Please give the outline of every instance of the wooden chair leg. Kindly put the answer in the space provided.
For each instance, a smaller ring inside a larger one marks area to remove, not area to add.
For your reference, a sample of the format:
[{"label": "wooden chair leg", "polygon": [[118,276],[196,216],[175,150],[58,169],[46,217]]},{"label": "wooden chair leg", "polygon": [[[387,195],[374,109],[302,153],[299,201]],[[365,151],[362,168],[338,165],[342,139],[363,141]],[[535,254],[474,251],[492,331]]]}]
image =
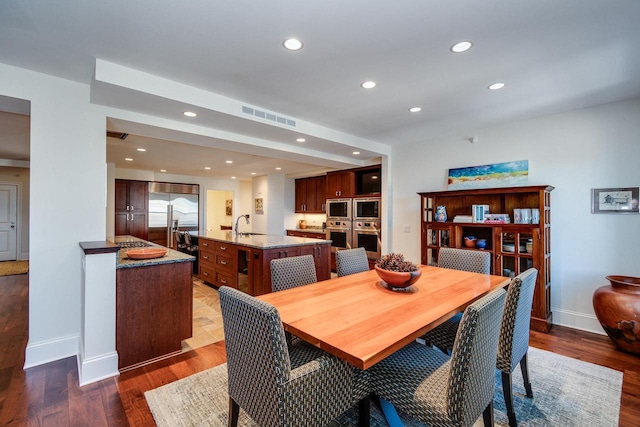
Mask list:
[{"label": "wooden chair leg", "polygon": [[531,384],[529,378],[528,366],[527,359],[527,354],[526,352],[520,361],[520,366],[524,382],[524,387],[526,391],[526,395],[528,398],[532,398],[533,394]]},{"label": "wooden chair leg", "polygon": [[512,381],[510,373],[501,372],[502,381],[503,389],[503,393],[510,427],[517,427],[517,422],[516,417],[513,406],[512,393]]},{"label": "wooden chair leg", "polygon": [[371,400],[368,396],[358,401],[358,427],[370,427],[370,404]]},{"label": "wooden chair leg", "polygon": [[230,396],[229,399],[229,410],[228,427],[237,427],[239,414],[239,406]]},{"label": "wooden chair leg", "polygon": [[488,405],[483,412],[483,415],[484,427],[493,427],[494,425],[493,403],[493,399]]}]

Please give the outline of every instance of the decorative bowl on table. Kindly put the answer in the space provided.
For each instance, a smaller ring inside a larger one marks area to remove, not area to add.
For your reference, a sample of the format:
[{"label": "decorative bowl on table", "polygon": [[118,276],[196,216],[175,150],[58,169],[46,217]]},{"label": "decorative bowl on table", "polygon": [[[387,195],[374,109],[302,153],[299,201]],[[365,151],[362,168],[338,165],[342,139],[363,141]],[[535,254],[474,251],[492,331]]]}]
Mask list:
[{"label": "decorative bowl on table", "polygon": [[402,254],[394,253],[390,253],[377,260],[375,266],[375,271],[385,284],[392,290],[404,290],[416,282],[419,278],[421,274],[421,270],[416,265],[409,261],[405,261]]},{"label": "decorative bowl on table", "polygon": [[161,257],[166,254],[167,250],[162,248],[137,248],[128,250],[127,255],[128,258],[137,260],[144,259],[152,259]]}]

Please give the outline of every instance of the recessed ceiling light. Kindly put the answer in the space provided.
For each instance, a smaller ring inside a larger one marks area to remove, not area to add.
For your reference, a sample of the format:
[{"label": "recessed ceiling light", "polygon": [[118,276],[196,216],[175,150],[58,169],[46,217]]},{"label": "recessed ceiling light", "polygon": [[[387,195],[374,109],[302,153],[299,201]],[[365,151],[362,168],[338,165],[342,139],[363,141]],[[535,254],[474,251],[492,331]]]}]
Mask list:
[{"label": "recessed ceiling light", "polygon": [[281,170],[283,168],[279,167],[274,168],[277,170]]},{"label": "recessed ceiling light", "polygon": [[371,89],[375,87],[376,87],[376,83],[372,81],[366,81],[361,84],[361,87],[367,89]]},{"label": "recessed ceiling light", "polygon": [[133,161],[133,159],[131,158],[125,158],[125,161]]},{"label": "recessed ceiling light", "polygon": [[289,50],[294,51],[300,50],[303,46],[303,44],[300,40],[293,38],[291,38],[284,41],[283,44],[284,47]]},{"label": "recessed ceiling light", "polygon": [[450,50],[455,53],[460,53],[464,52],[468,50],[473,46],[472,42],[468,41],[463,41],[457,43],[452,46],[451,46]]},{"label": "recessed ceiling light", "polygon": [[304,138],[297,138],[296,141],[301,143],[306,141],[306,139]]},{"label": "recessed ceiling light", "polygon": [[161,169],[160,172],[167,172],[167,170],[165,169]]},{"label": "recessed ceiling light", "polygon": [[415,106],[416,107],[412,107],[407,111],[414,113],[420,112],[422,109],[421,107]]},{"label": "recessed ceiling light", "polygon": [[234,163],[233,162],[232,160],[226,160],[225,163],[230,164]]},{"label": "recessed ceiling light", "polygon": [[206,170],[211,170],[211,167],[207,167],[209,166],[203,168]]},{"label": "recessed ceiling light", "polygon": [[361,153],[358,151],[353,151],[352,154],[354,155],[358,155]]},{"label": "recessed ceiling light", "polygon": [[194,112],[189,111],[185,111],[183,114],[188,117],[197,117],[197,114]]},{"label": "recessed ceiling light", "polygon": [[501,82],[497,82],[497,83],[492,84],[488,86],[488,89],[491,90],[495,90],[502,89],[505,85],[505,84]]},{"label": "recessed ceiling light", "polygon": [[251,175],[256,175],[256,173],[255,172],[251,172]]},{"label": "recessed ceiling light", "polygon": [[146,149],[144,148],[137,148],[137,151],[142,152],[146,152]]},{"label": "recessed ceiling light", "polygon": [[231,179],[236,179],[236,176],[232,176]]}]

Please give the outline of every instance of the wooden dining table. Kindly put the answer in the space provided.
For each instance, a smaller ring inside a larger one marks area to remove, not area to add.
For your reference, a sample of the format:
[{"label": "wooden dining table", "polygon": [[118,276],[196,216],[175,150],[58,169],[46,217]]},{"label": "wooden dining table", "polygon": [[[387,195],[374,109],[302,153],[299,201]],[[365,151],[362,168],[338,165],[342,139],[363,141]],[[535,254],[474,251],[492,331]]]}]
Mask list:
[{"label": "wooden dining table", "polygon": [[422,273],[418,281],[404,291],[395,291],[389,288],[373,270],[315,283],[282,291],[262,295],[257,298],[276,306],[286,331],[361,369],[367,369],[391,354],[465,309],[470,304],[493,290],[507,286],[510,282],[510,278],[421,265]]}]

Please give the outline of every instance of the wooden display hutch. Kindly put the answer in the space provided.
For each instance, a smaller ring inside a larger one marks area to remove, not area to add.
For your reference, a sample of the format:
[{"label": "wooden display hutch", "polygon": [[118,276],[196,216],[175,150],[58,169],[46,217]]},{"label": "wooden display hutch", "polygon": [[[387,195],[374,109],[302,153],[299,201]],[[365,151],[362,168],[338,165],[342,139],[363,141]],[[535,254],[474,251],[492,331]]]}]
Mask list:
[{"label": "wooden display hutch", "polygon": [[[550,271],[551,252],[550,243],[551,223],[550,192],[555,188],[547,185],[430,192],[417,193],[421,196],[422,219],[421,234],[421,263],[427,265],[436,265],[439,249],[443,247],[465,248],[464,237],[473,236],[479,239],[486,239],[486,249],[474,249],[492,253],[492,273],[512,277],[532,267],[539,270],[531,314],[531,329],[538,331],[547,332],[551,329],[552,314],[550,310],[550,288],[551,284]],[[489,213],[501,213],[508,214],[512,223],[487,223],[453,222],[455,215],[472,215],[472,205],[489,205]],[[538,224],[514,224],[514,209],[528,209],[539,209],[540,217]],[[435,211],[437,206],[446,206],[447,222],[435,222]]]}]

